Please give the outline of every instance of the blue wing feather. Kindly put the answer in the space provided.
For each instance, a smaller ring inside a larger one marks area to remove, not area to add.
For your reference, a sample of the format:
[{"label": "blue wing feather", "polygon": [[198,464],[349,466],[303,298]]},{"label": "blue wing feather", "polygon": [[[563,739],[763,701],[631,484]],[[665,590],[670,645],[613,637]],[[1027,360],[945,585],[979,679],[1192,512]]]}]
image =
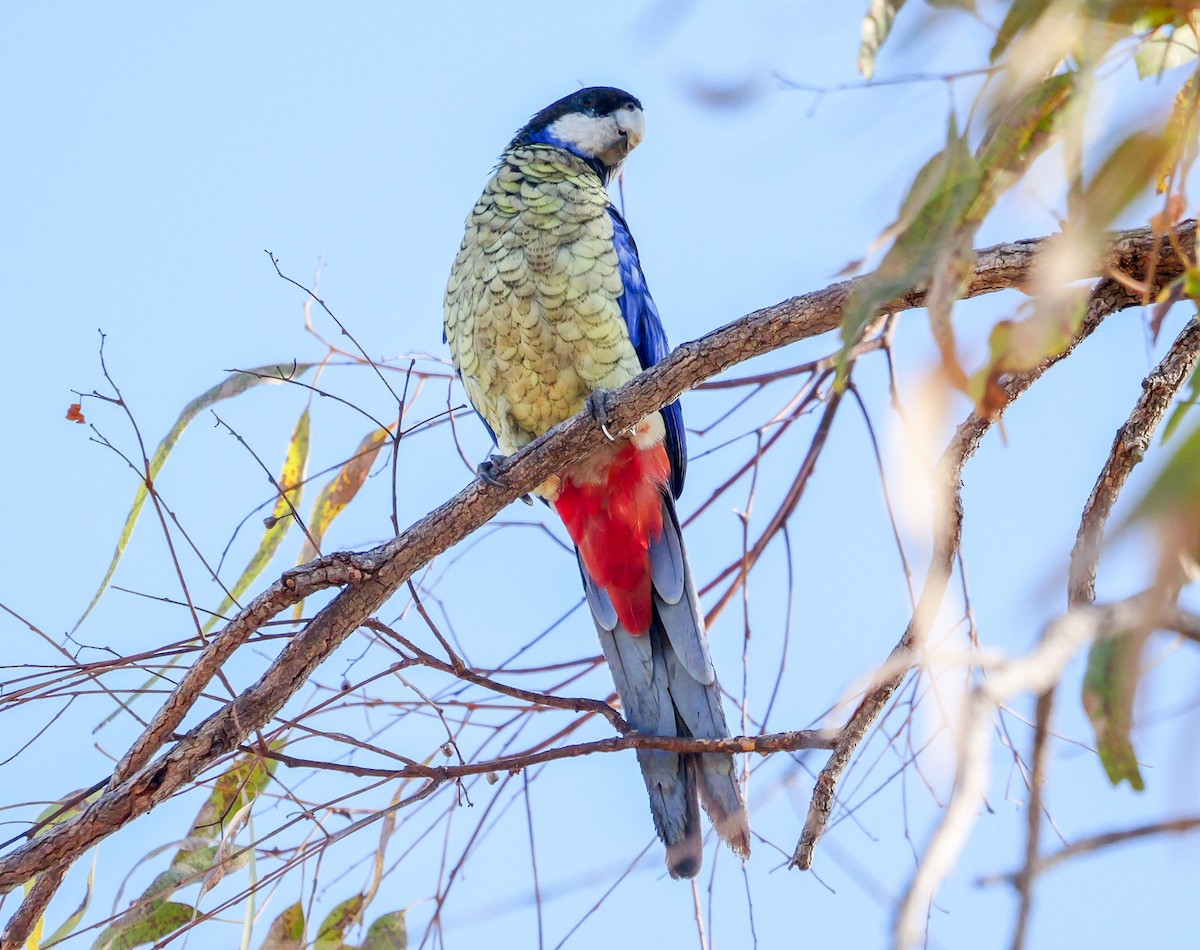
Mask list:
[{"label": "blue wing feather", "polygon": [[[614,226],[613,240],[618,259],[623,288],[619,303],[631,340],[643,370],[664,359],[670,348],[656,306],[648,290],[635,243],[623,218],[617,210],[610,206],[608,210]],[[681,493],[686,472],[687,452],[681,405],[676,401],[663,408],[662,413],[666,427],[666,447],[672,470],[671,484],[672,494],[677,498]]]}]

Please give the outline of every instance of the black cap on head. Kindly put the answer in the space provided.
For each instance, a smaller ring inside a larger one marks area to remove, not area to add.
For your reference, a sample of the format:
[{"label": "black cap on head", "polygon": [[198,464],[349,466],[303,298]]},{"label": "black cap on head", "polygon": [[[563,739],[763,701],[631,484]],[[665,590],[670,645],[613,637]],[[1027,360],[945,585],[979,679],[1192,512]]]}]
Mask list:
[{"label": "black cap on head", "polygon": [[510,146],[526,144],[534,133],[544,130],[565,115],[576,113],[600,117],[612,114],[622,108],[642,108],[642,104],[636,97],[616,87],[596,86],[578,90],[556,101],[536,113],[514,138]]}]

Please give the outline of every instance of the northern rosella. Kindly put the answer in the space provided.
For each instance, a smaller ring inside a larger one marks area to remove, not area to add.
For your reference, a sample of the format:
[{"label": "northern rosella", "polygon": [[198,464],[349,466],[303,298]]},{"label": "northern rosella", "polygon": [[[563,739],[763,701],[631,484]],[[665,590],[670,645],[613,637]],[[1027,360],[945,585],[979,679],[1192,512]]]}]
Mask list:
[{"label": "northern rosella", "polygon": [[[633,238],[605,188],[645,133],[642,106],[634,96],[613,87],[581,89],[538,112],[513,138],[470,215],[445,293],[445,335],[469,398],[503,454],[510,454],[593,403],[592,395],[619,386],[667,355],[668,346],[655,304],[649,294]],[[575,545],[587,601],[627,719],[643,735],[717,738],[729,736],[694,583],[689,570],[674,501],[682,489],[686,464],[685,436],[679,403],[673,403],[539,486],[535,493],[557,509]],[[746,811],[732,755],[637,751],[671,876],[694,877],[702,862],[702,844],[698,803],[703,805],[721,838],[740,856],[747,857],[750,845]]]}]

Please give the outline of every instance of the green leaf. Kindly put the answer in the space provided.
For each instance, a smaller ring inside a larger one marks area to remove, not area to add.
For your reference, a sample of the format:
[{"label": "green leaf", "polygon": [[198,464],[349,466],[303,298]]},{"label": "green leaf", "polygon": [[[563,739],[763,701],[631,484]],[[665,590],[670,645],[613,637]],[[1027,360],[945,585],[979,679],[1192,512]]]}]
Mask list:
[{"label": "green leaf", "polygon": [[1026,371],[1035,367],[1043,360],[1063,351],[1073,338],[1086,313],[1086,288],[1071,288],[1049,299],[1038,299],[1031,316],[1022,320],[1001,320],[993,327],[989,339],[989,359],[971,380],[968,392],[981,412],[991,416],[1007,405],[1007,396],[1000,384],[1001,377],[1007,374]]},{"label": "green leaf", "polygon": [[1159,519],[1176,520],[1192,512],[1200,514],[1200,426],[1196,426],[1167,461],[1151,486],[1136,507],[1131,517],[1135,519]]},{"label": "green leaf", "polygon": [[1156,77],[1168,70],[1190,63],[1200,55],[1200,49],[1194,29],[1189,24],[1175,27],[1166,26],[1157,28],[1140,46],[1134,55],[1140,78]]},{"label": "green leaf", "polygon": [[[1046,271],[1075,270],[1096,260],[1101,253],[1109,224],[1131,201],[1151,183],[1167,149],[1166,137],[1136,130],[1117,144],[1086,186],[1079,182],[1072,184],[1081,197],[1075,204],[1075,213],[1044,259]],[[1053,285],[1035,299],[1031,316],[1022,320],[1002,321],[994,327],[989,343],[989,362],[972,378],[969,391],[981,411],[991,414],[1004,406],[1006,397],[1000,385],[1001,375],[1031,369],[1045,359],[1062,351],[1074,336],[1086,312],[1084,293],[1077,285]],[[1043,102],[1055,102],[1054,88]]]},{"label": "green leaf", "polygon": [[1136,689],[1141,670],[1141,654],[1147,635],[1129,634],[1094,643],[1089,654],[1082,695],[1083,706],[1092,724],[1100,757],[1110,782],[1115,786],[1126,780],[1136,792],[1145,790],[1130,737]]},{"label": "green leaf", "polygon": [[1181,577],[1195,576],[1200,569],[1200,426],[1195,426],[1167,460],[1153,483],[1131,513],[1130,520],[1148,523],[1154,529],[1159,545],[1158,576],[1170,582]]},{"label": "green leaf", "polygon": [[876,270],[862,278],[848,300],[841,327],[843,364],[866,324],[879,311],[903,294],[932,279],[939,264],[957,267],[962,261],[959,236],[967,211],[978,197],[982,178],[978,163],[968,147],[965,135],[959,136],[955,121],[951,116],[946,147],[930,159],[918,174],[902,204],[898,218],[884,233],[894,236],[894,241]]},{"label": "green leaf", "polygon": [[861,29],[862,37],[857,65],[861,74],[868,80],[873,77],[877,54],[890,33],[895,16],[904,4],[905,0],[870,0],[869,8],[862,22]]},{"label": "green leaf", "polygon": [[[278,383],[301,376],[319,363],[313,363],[267,364],[248,371],[233,373],[222,382],[194,399],[184,407],[173,426],[157,447],[149,465],[150,480],[157,478],[168,456],[191,421],[203,410],[221,401],[235,397],[263,383]],[[72,633],[83,623],[107,588],[122,557],[148,495],[145,483],[138,486],[107,571],[91,601],[72,629]]]},{"label": "green leaf", "polygon": [[128,950],[154,942],[188,924],[196,914],[195,909],[187,904],[166,901],[135,909],[104,930],[93,946],[93,950]]},{"label": "green leaf", "polygon": [[976,256],[973,244],[975,228],[964,227],[949,239],[938,257],[925,301],[930,316],[931,328],[941,356],[943,367],[951,384],[964,391],[968,382],[958,360],[956,343],[951,320],[954,305],[962,296],[969,284],[975,268]]},{"label": "green leaf", "polygon": [[[231,767],[217,779],[207,800],[200,810],[189,833],[189,837],[205,841],[215,841],[220,837],[222,828],[229,815],[240,805],[253,802],[272,780],[278,762],[249,753],[238,758]],[[279,746],[281,741],[271,743],[272,748]],[[180,858],[183,848],[175,857]]]},{"label": "green leaf", "polygon": [[260,946],[260,950],[303,950],[303,944],[305,920],[302,905],[298,900],[279,914],[271,924],[266,938]]},{"label": "green leaf", "polygon": [[[250,753],[238,758],[229,769],[218,778],[189,831],[175,852],[167,869],[159,873],[130,909],[102,935],[107,939],[138,940],[132,943],[114,943],[111,947],[136,946],[151,941],[183,925],[179,923],[159,933],[154,929],[173,920],[174,910],[162,911],[161,907],[180,908],[188,905],[168,903],[167,898],[182,886],[203,883],[201,894],[212,884],[205,877],[218,865],[221,873],[244,862],[248,854],[230,864],[221,864],[221,851],[218,844],[232,812],[247,809],[272,779],[277,762]],[[184,923],[191,919],[192,910],[189,906]]]},{"label": "green leaf", "polygon": [[369,927],[361,950],[407,950],[407,930],[404,910],[387,913],[376,919]]},{"label": "green leaf", "polygon": [[204,625],[204,631],[208,632],[220,622],[227,609],[233,606],[269,564],[295,519],[293,515],[300,503],[310,444],[310,409],[306,406],[299,418],[289,441],[284,464],[277,482],[282,491],[278,497],[271,516],[266,520],[266,528],[262,540],[245,568],[217,609]]},{"label": "green leaf", "polygon": [[1013,184],[1051,143],[1058,132],[1063,113],[1075,89],[1077,75],[1069,72],[1052,76],[1013,99],[1006,99],[995,107],[990,117],[988,129],[977,152],[982,180],[979,197],[968,214],[969,220],[981,222],[991,210],[999,196]]},{"label": "green leaf", "polygon": [[335,907],[320,925],[314,946],[315,950],[348,950],[345,941],[346,933],[361,920],[364,907],[364,897],[360,893],[344,901]]}]

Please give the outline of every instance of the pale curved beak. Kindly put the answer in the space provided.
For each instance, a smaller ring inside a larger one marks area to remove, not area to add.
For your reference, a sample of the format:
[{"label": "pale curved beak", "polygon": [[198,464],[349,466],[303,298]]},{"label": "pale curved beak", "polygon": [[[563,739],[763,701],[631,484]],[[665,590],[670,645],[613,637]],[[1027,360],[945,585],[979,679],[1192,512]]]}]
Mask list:
[{"label": "pale curved beak", "polygon": [[618,110],[613,114],[618,130],[624,137],[627,143],[625,149],[626,153],[636,147],[643,140],[645,133],[645,118],[642,110],[634,108],[624,108]]}]

